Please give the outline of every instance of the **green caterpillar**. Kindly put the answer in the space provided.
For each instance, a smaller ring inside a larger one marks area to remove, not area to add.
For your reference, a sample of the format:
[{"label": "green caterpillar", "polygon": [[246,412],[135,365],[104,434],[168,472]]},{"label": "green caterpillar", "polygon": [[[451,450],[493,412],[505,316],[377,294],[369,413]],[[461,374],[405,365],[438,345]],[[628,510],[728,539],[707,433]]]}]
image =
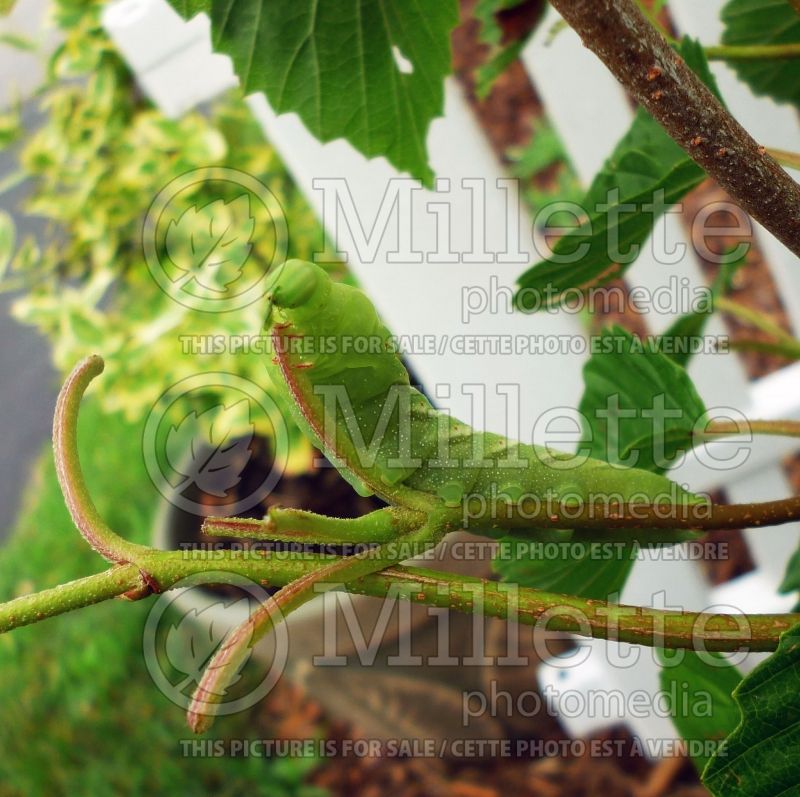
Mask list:
[{"label": "green caterpillar", "polygon": [[574,456],[479,431],[433,408],[425,396],[410,385],[408,372],[392,347],[390,335],[367,296],[359,289],[332,281],[325,271],[314,264],[293,260],[276,269],[268,288],[269,307],[266,324],[271,333],[273,356],[269,367],[274,383],[287,389],[298,423],[361,494],[375,494],[392,503],[439,502],[446,508],[457,507],[472,496],[501,496],[503,500],[516,501],[523,495],[548,496],[562,501],[589,500],[589,495],[612,495],[624,502],[674,501],[690,495],[663,476],[643,470],[619,467],[591,458],[576,460]]}]

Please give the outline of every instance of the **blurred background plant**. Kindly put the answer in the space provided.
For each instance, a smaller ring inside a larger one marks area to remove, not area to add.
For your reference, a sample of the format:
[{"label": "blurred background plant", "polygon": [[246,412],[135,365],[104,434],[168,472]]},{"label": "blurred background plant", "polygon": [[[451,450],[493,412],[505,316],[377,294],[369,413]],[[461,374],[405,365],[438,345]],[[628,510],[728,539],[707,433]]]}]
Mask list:
[{"label": "blurred background plant", "polygon": [[[242,232],[245,265],[257,278],[282,256],[309,258],[323,240],[317,220],[259,129],[238,90],[200,111],[189,112],[178,119],[167,119],[141,95],[128,68],[116,54],[100,24],[101,2],[55,1],[51,14],[62,41],[49,59],[47,81],[37,93],[42,122],[19,146],[18,169],[3,181],[1,192],[27,181],[32,185],[21,212],[46,221],[43,232],[13,244],[14,232],[9,215],[0,220],[0,251],[7,250],[3,288],[23,291],[12,307],[15,318],[37,327],[50,341],[54,364],[63,374],[84,356],[97,351],[105,356],[108,371],[97,387],[101,404],[106,411],[121,411],[130,422],[143,417],[168,387],[198,372],[229,372],[268,387],[262,350],[250,353],[232,350],[231,341],[258,337],[263,323],[264,300],[227,312],[203,312],[181,305],[162,290],[148,271],[142,245],[143,224],[148,207],[169,182],[198,167],[216,166],[239,170],[257,179],[275,196],[287,221],[286,230],[265,223],[241,205],[242,188],[234,183],[201,181],[179,195],[168,234],[157,241],[159,263],[180,260],[180,253],[190,253],[197,239],[208,238],[211,215]],[[208,424],[217,416],[208,409],[223,406],[223,388],[192,392],[190,398],[171,407],[176,423],[191,412]],[[291,424],[288,472],[302,471],[310,461],[310,446]],[[231,275],[200,261],[198,283],[223,295]],[[22,130],[17,107],[0,119],[0,146],[10,146]],[[250,416],[232,417],[233,408],[224,408],[229,432],[249,431]],[[269,436],[272,429],[256,427],[256,432]]]},{"label": "blurred background plant", "polygon": [[[558,133],[546,119],[540,118],[532,123],[532,134],[527,144],[508,148],[506,152],[510,174],[521,181],[522,194],[530,213],[534,216],[553,202],[566,203],[579,203],[585,192],[570,162]],[[537,176],[538,180],[531,179]]]}]

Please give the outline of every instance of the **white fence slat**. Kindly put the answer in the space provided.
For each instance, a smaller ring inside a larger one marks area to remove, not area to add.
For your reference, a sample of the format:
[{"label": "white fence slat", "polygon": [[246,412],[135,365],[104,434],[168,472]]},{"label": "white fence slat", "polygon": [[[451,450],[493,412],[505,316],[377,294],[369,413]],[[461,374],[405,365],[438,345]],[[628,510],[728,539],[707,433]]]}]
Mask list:
[{"label": "white fence slat", "polygon": [[[399,230],[391,224],[372,258],[356,251],[354,230],[327,217],[324,221],[352,268],[395,333],[407,337],[433,335],[438,346],[435,354],[412,353],[408,359],[421,380],[433,390],[438,383],[450,387],[451,399],[441,403],[461,418],[472,419],[476,426],[507,432],[506,397],[497,393],[497,386],[512,382],[519,385],[522,416],[518,431],[527,440],[538,418],[549,408],[576,405],[581,389],[580,354],[532,355],[521,351],[506,357],[482,356],[480,374],[472,367],[476,357],[455,353],[451,347],[465,336],[504,336],[516,345],[519,338],[572,338],[583,333],[576,317],[563,314],[526,317],[516,313],[483,312],[467,323],[463,320],[462,291],[476,285],[488,291],[494,276],[499,290],[508,293],[517,276],[534,258],[531,223],[524,213],[506,215],[506,193],[497,183],[506,178],[456,83],[447,81],[445,117],[434,122],[429,137],[429,148],[440,186],[450,185],[450,190],[412,192],[411,206],[400,209],[403,225],[412,230],[414,249],[421,251],[420,262],[389,263]],[[320,218],[324,218],[322,188],[326,179],[345,180],[360,220],[368,231],[385,194],[400,177],[382,158],[368,161],[343,140],[321,145],[291,113],[277,117],[261,94],[249,100],[254,113]],[[171,114],[198,101],[197,85],[181,64],[181,47],[194,46],[200,30],[210,53],[207,17],[182,22],[163,0],[120,0],[125,5],[106,15],[110,31],[162,109]],[[438,219],[434,205],[447,204],[452,220],[451,238],[453,252],[470,252],[474,229],[484,228],[486,257],[476,254],[454,263],[436,263]],[[473,417],[468,385],[478,381],[487,384],[486,412]],[[508,227],[520,241],[518,262],[494,262],[494,253],[505,250]],[[223,69],[216,57],[207,63],[210,84],[226,84],[230,59]],[[469,200],[484,186],[485,207],[478,222],[472,223]],[[168,64],[167,79],[149,83],[145,78]],[[150,52],[154,42],[160,42],[155,63]]]},{"label": "white fence slat", "polygon": [[[787,561],[796,550],[800,541],[800,523],[790,523],[779,527],[763,529],[749,529],[744,532],[750,552],[757,567],[764,574],[773,578],[776,586],[783,577]],[[747,478],[734,481],[725,487],[732,502],[743,503],[776,499],[790,496],[792,491],[782,468],[777,464],[750,474]]]},{"label": "white fence slat", "polygon": [[519,57],[532,78],[550,119],[564,144],[581,182],[587,186],[628,126],[631,113],[631,109],[624,91],[615,79],[582,44],[578,35],[570,27],[562,30],[549,42],[551,29],[562,17],[549,5],[544,19]]},{"label": "white fence slat", "polygon": [[186,21],[164,0],[118,0],[103,8],[103,25],[136,75],[141,88],[163,113],[173,118],[237,85],[230,58],[212,52],[209,19],[204,13]]},{"label": "white fence slat", "polygon": [[[19,99],[25,99],[41,85],[46,75],[46,61],[43,53],[18,50],[14,47],[0,44],[0,74],[2,78],[0,85],[0,110],[4,110]],[[45,53],[56,45],[55,31],[45,30],[45,21],[50,0],[26,0],[26,2],[17,2],[8,16],[0,16],[0,35],[16,35],[41,43]]]},{"label": "white fence slat", "polygon": [[[800,338],[800,260],[786,246],[759,224],[754,222],[762,249],[776,283],[781,300],[787,312],[793,334]],[[795,180],[800,181],[800,170],[788,170]],[[796,144],[796,149],[800,149],[800,136]]]}]

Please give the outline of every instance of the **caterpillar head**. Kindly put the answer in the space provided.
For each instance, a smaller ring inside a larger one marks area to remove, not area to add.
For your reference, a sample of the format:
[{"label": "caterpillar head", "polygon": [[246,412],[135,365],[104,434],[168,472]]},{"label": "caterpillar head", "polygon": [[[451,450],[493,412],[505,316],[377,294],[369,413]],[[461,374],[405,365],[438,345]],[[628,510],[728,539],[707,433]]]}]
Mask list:
[{"label": "caterpillar head", "polygon": [[302,312],[315,313],[323,308],[329,296],[331,283],[329,276],[321,267],[309,262],[293,259],[285,262],[274,270],[266,283],[268,305],[265,326],[273,322],[273,311],[277,308],[282,317]]}]

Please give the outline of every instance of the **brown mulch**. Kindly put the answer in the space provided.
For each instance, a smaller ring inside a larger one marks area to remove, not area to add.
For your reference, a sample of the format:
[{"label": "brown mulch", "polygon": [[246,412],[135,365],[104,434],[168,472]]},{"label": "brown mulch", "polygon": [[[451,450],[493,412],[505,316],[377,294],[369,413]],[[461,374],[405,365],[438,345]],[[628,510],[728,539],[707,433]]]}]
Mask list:
[{"label": "brown mulch", "polygon": [[[520,797],[618,797],[707,797],[708,793],[699,785],[692,764],[684,758],[669,758],[653,764],[639,755],[631,755],[632,739],[624,728],[616,728],[593,738],[619,754],[600,758],[590,756],[588,745],[585,753],[538,758],[489,758],[478,760],[455,760],[437,757],[336,757],[323,759],[309,777],[309,782],[342,797],[381,797],[387,793],[395,797],[499,797],[510,794]],[[358,730],[344,722],[328,720],[318,704],[306,696],[300,688],[283,679],[271,692],[255,717],[253,732],[262,738],[295,739],[323,738],[338,746],[345,740],[363,738]]]}]

